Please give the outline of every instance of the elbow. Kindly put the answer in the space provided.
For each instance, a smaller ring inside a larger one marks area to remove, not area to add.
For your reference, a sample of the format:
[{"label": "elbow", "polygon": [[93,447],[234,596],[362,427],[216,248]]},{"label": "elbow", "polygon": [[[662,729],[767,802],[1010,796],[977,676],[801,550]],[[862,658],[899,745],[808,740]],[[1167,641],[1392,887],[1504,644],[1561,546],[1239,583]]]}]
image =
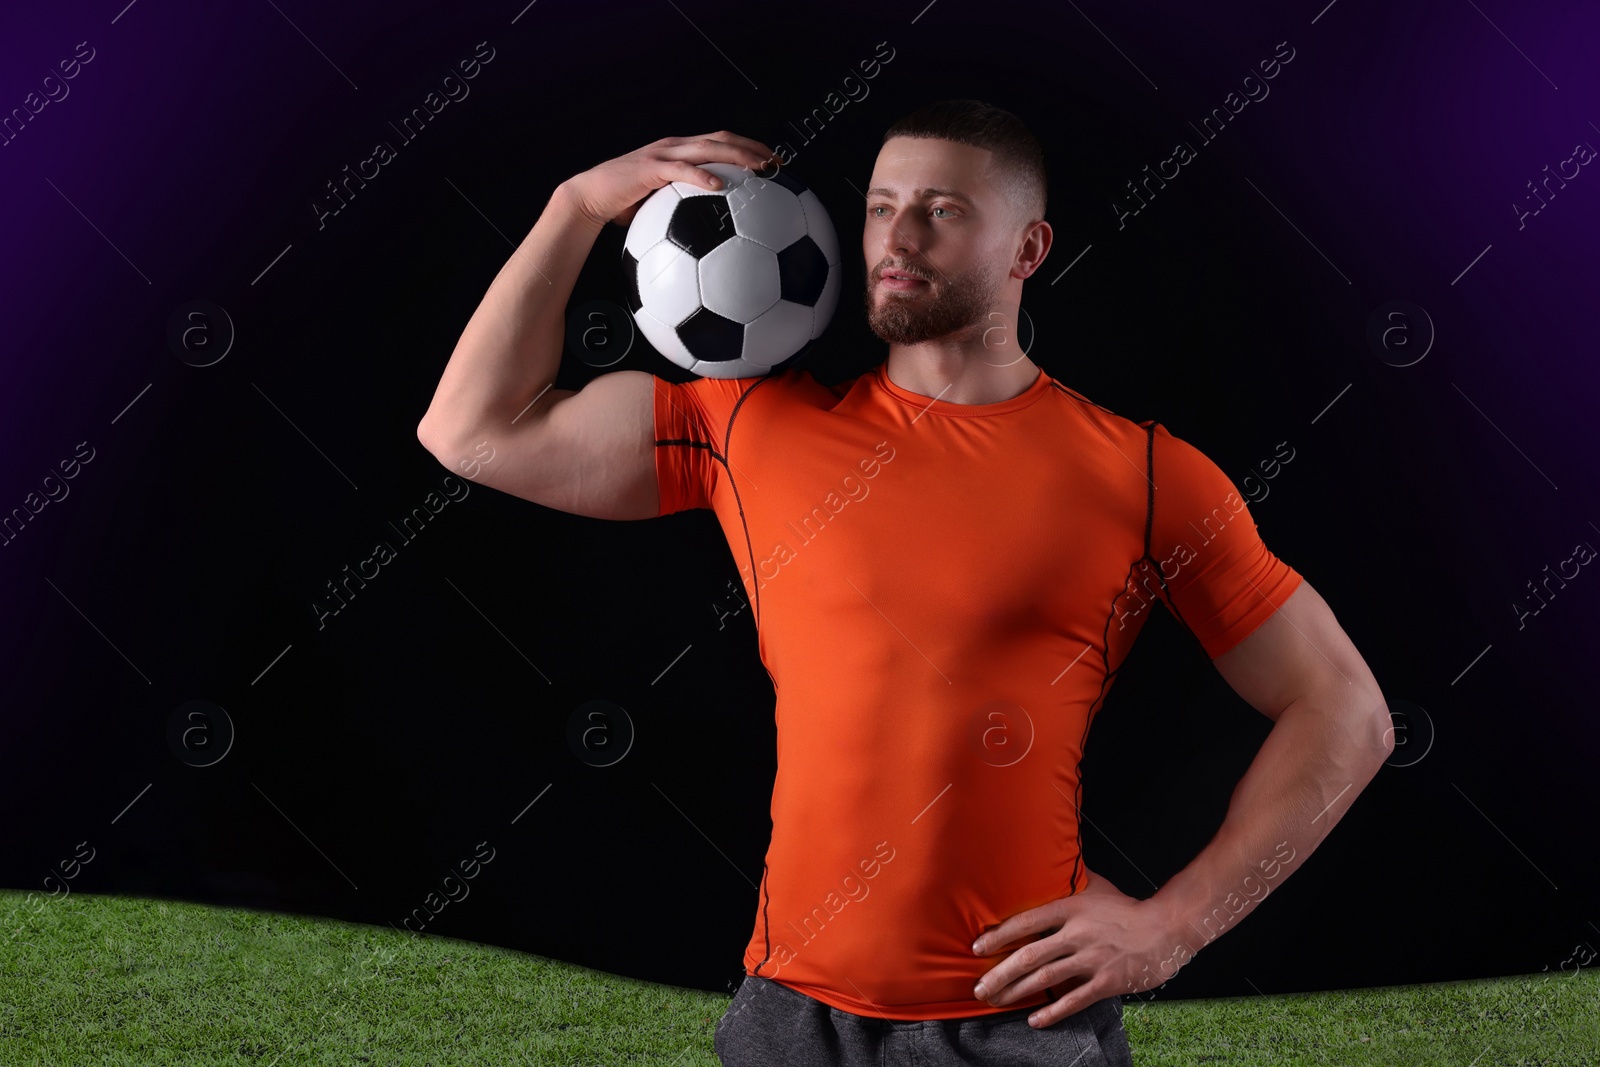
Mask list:
[{"label": "elbow", "polygon": [[1380,763],[1386,763],[1393,755],[1397,746],[1395,721],[1386,708],[1377,727],[1380,732],[1379,737],[1380,755]]},{"label": "elbow", "polygon": [[433,431],[425,416],[417,425],[416,434],[418,442],[431,454],[437,455],[433,442],[434,438]]},{"label": "elbow", "polygon": [[448,444],[450,437],[444,433],[425,415],[416,427],[417,441],[439,462],[448,466],[443,456],[449,451]]},{"label": "elbow", "polygon": [[1352,772],[1368,768],[1374,776],[1399,748],[1403,751],[1412,725],[1403,711],[1393,716],[1377,683],[1369,677],[1366,681],[1357,680],[1353,687],[1345,683],[1329,683],[1328,687],[1299,701],[1292,702],[1289,709],[1304,707],[1308,714],[1324,716],[1334,730],[1331,736],[1340,752],[1339,760]]},{"label": "elbow", "polygon": [[1404,732],[1406,725],[1403,714],[1398,721],[1390,711],[1380,691],[1374,682],[1369,697],[1365,703],[1368,715],[1359,721],[1366,727],[1365,737],[1375,763],[1380,767],[1389,760],[1396,750],[1397,743],[1405,743],[1405,737],[1397,738],[1397,732]]},{"label": "elbow", "polygon": [[[486,462],[494,457],[494,449],[490,447],[487,457],[483,450],[487,443],[482,434],[434,422],[425,417],[417,426],[417,440],[441,466],[470,481],[481,482]],[[476,442],[475,446],[467,442]]]}]

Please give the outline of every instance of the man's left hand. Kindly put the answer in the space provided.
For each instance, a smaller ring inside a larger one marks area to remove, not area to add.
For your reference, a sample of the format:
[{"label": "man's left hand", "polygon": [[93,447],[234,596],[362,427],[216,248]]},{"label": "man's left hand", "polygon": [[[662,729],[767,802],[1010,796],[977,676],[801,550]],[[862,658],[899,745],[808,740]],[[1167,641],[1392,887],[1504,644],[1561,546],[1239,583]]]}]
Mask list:
[{"label": "man's left hand", "polygon": [[1107,997],[1149,989],[1168,981],[1192,955],[1184,938],[1174,933],[1172,916],[1159,904],[1126,896],[1105,878],[1089,872],[1085,890],[1011,917],[981,935],[978,955],[991,955],[1030,935],[1044,935],[1012,952],[979,979],[982,992],[973,995],[997,1007],[1036,996],[1051,987],[1068,989],[1064,994],[1029,1017],[1030,1026],[1046,1027]]}]

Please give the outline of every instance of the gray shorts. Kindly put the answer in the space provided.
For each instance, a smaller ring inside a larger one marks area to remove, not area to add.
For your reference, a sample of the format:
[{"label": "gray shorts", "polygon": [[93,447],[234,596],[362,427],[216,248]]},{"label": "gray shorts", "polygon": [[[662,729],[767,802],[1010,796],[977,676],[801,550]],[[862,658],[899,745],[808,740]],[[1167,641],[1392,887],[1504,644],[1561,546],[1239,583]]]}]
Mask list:
[{"label": "gray shorts", "polygon": [[770,979],[747,974],[717,1025],[714,1038],[715,1052],[724,1067],[950,1067],[957,1065],[1003,1065],[1007,1067],[1132,1067],[1131,1051],[1122,1020],[1121,997],[1109,996],[1045,1028],[1028,1025],[1029,1007],[973,1017],[919,1021],[893,1020],[857,1015],[829,1005]]}]

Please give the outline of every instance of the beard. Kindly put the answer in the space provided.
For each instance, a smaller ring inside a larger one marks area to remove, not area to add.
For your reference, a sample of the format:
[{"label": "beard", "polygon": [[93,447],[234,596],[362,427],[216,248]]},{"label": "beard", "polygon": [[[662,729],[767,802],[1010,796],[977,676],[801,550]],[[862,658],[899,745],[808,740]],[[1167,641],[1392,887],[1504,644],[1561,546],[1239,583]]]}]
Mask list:
[{"label": "beard", "polygon": [[1001,284],[981,270],[975,269],[959,275],[948,275],[932,280],[924,279],[924,288],[898,291],[882,289],[870,276],[863,295],[868,325],[879,338],[890,344],[911,345],[945,337],[984,323],[986,316],[993,308]]}]

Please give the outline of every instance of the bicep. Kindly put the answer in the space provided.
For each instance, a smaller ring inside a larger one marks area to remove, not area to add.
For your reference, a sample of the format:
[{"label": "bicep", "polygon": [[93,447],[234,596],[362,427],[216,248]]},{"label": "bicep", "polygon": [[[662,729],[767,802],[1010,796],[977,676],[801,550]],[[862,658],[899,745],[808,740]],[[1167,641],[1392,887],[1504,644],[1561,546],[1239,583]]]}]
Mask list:
[{"label": "bicep", "polygon": [[519,425],[481,428],[452,449],[433,450],[441,462],[454,466],[457,458],[474,460],[471,480],[557,510],[603,519],[644,519],[658,515],[658,488],[654,453],[653,376],[643,371],[625,370],[600,375],[576,391],[549,389],[540,405],[543,414],[524,416]]},{"label": "bicep", "polygon": [[1276,610],[1235,646],[1212,660],[1217,670],[1241,698],[1273,721],[1293,701],[1311,692],[1326,691],[1326,687],[1363,687],[1381,702],[1376,683],[1367,665],[1321,595],[1303,577],[1298,587]]}]

